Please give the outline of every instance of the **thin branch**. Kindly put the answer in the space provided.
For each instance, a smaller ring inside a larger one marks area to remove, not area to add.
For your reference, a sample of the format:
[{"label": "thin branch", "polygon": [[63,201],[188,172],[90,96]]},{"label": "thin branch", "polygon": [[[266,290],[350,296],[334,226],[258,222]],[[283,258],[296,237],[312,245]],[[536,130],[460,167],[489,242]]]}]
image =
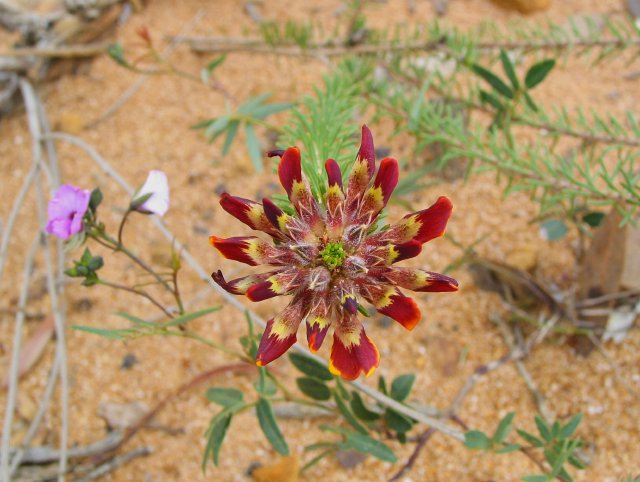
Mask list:
[{"label": "thin branch", "polygon": [[23,204],[27,193],[34,181],[40,167],[40,164],[34,162],[26,176],[16,196],[2,233],[2,239],[0,243],[0,288],[2,284],[5,264],[7,259],[9,244],[18,215]]},{"label": "thin branch", "polygon": [[417,442],[413,452],[407,461],[402,467],[388,482],[394,482],[400,480],[405,474],[411,470],[417,460],[420,453],[425,446],[431,437],[435,432],[434,428],[429,428],[420,435]]},{"label": "thin branch", "polygon": [[85,476],[74,481],[75,482],[88,482],[100,478],[137,457],[146,456],[152,453],[151,449],[147,447],[140,447],[121,455],[115,457],[111,460],[98,467]]},{"label": "thin branch", "polygon": [[135,294],[144,298],[151,302],[155,306],[159,309],[169,318],[173,318],[175,316],[168,311],[165,307],[146,292],[142,290],[129,287],[128,286],[112,282],[101,279],[99,279],[98,283],[105,286],[118,290],[120,290]]},{"label": "thin branch", "polygon": [[28,252],[24,263],[22,284],[19,292],[18,309],[15,319],[15,329],[13,343],[13,348],[9,372],[7,400],[2,433],[0,465],[2,480],[9,481],[10,479],[9,449],[13,424],[13,418],[17,396],[18,388],[18,378],[19,362],[22,340],[23,325],[25,318],[25,310],[28,298],[29,287],[34,260],[41,238],[41,234],[37,233]]},{"label": "thin branch", "polygon": [[252,54],[267,54],[298,57],[332,57],[350,55],[375,55],[388,53],[418,51],[430,51],[446,49],[445,38],[433,40],[403,44],[364,44],[354,46],[336,45],[330,42],[310,45],[303,47],[296,45],[270,45],[259,39],[234,39],[202,37],[190,37],[178,35],[179,36],[165,36],[169,41],[180,43],[185,43],[195,52],[219,53],[234,52],[246,52]]},{"label": "thin branch", "polygon": [[[67,469],[67,460],[66,456],[68,440],[69,425],[69,409],[68,398],[69,394],[66,349],[65,324],[65,316],[58,297],[58,289],[52,261],[51,249],[47,239],[44,248],[44,254],[46,269],[47,288],[54,319],[54,325],[56,336],[56,354],[60,359],[60,375],[61,387],[60,392],[61,414],[60,457],[58,475],[59,482],[64,482],[64,475]],[[29,129],[32,137],[33,162],[43,165],[41,142],[43,138],[41,130],[38,105],[39,101],[31,85],[27,80],[21,79],[20,86],[28,116]],[[36,199],[40,226],[46,226],[46,213],[44,195],[41,184],[40,175],[36,179]]]},{"label": "thin branch", "polygon": [[63,45],[52,47],[27,47],[17,48],[0,53],[0,58],[5,57],[13,58],[28,57],[63,58],[77,58],[90,57],[107,52],[110,43],[106,42],[94,43],[74,45]]}]

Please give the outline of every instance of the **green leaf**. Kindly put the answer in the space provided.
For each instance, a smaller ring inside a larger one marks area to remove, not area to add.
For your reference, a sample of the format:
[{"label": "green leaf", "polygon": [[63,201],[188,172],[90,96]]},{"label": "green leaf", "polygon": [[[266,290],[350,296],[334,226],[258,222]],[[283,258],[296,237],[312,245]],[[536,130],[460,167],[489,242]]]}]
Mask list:
[{"label": "green leaf", "polygon": [[352,449],[362,453],[369,454],[381,460],[393,463],[397,461],[397,457],[389,447],[365,434],[350,432],[345,435],[345,442],[340,446],[346,450]]},{"label": "green leaf", "polygon": [[277,387],[273,380],[267,376],[267,370],[263,367],[258,368],[259,378],[254,384],[254,387],[258,393],[263,396],[268,397],[275,395],[277,392]]},{"label": "green leaf", "polygon": [[115,62],[124,67],[130,66],[124,57],[124,50],[123,46],[119,43],[115,43],[110,45],[107,49],[107,53]]},{"label": "green leaf", "polygon": [[252,124],[246,124],[244,128],[245,132],[247,148],[253,165],[257,172],[263,172],[262,158],[261,153],[260,144],[256,135]]},{"label": "green leaf", "polygon": [[524,439],[533,446],[539,448],[544,446],[544,442],[540,439],[537,437],[525,431],[520,429],[516,429],[517,433]]},{"label": "green leaf", "polygon": [[549,428],[545,421],[539,416],[537,414],[534,419],[539,432],[543,439],[547,442],[551,440],[552,436]]},{"label": "green leaf", "polygon": [[390,397],[397,401],[401,402],[405,400],[409,395],[411,391],[414,384],[416,378],[415,374],[410,373],[399,376],[393,380],[390,393]]},{"label": "green leaf", "polygon": [[322,401],[331,399],[331,392],[327,385],[320,381],[314,378],[305,377],[301,377],[296,379],[297,386],[304,394],[313,399]]},{"label": "green leaf", "polygon": [[386,382],[385,378],[381,375],[378,381],[378,391],[386,395],[388,395],[387,385]]},{"label": "green leaf", "polygon": [[515,451],[520,450],[521,446],[518,444],[513,443],[515,444],[508,444],[496,450],[495,453],[499,454],[503,454],[510,453]]},{"label": "green leaf", "polygon": [[478,75],[482,78],[497,92],[507,98],[512,99],[513,97],[513,93],[512,89],[505,84],[500,78],[493,73],[481,66],[476,64],[475,64],[470,68]]},{"label": "green leaf", "polygon": [[203,83],[207,84],[210,78],[213,71],[223,63],[226,59],[226,53],[217,57],[208,63],[206,67],[202,69],[201,74],[201,78]]},{"label": "green leaf", "polygon": [[506,51],[502,49],[500,51],[500,59],[504,70],[512,85],[514,90],[518,90],[520,86],[513,64]]},{"label": "green leaf", "polygon": [[129,321],[134,324],[139,325],[146,327],[156,327],[157,325],[156,323],[150,322],[147,321],[125,312],[116,312],[115,315],[125,319]]},{"label": "green leaf", "polygon": [[555,65],[555,59],[547,59],[534,64],[527,72],[525,78],[525,85],[527,89],[532,89],[543,81],[551,71]]},{"label": "green leaf", "polygon": [[605,214],[601,212],[597,212],[593,211],[595,212],[590,212],[586,214],[582,217],[582,221],[592,227],[598,227],[602,222],[605,216]]},{"label": "green leaf", "polygon": [[492,437],[492,441],[495,443],[502,443],[510,433],[512,426],[513,419],[515,415],[515,412],[509,412],[499,423],[493,436]]},{"label": "green leaf", "polygon": [[191,321],[202,317],[213,312],[218,311],[222,308],[218,306],[219,307],[212,307],[189,313],[186,313],[182,315],[172,319],[170,321],[160,324],[156,324],[156,326],[169,327],[174,326],[183,325]]},{"label": "green leaf", "polygon": [[252,115],[252,112],[261,104],[271,96],[271,93],[265,93],[252,98],[247,101],[238,108],[237,111],[239,114],[243,114]]},{"label": "green leaf", "polygon": [[334,399],[336,403],[338,409],[346,421],[354,428],[359,432],[363,434],[367,434],[367,429],[361,424],[360,424],[356,418],[347,406],[344,400],[340,395],[337,390],[333,391]]},{"label": "green leaf", "polygon": [[397,412],[391,409],[387,409],[384,414],[384,419],[386,424],[390,429],[395,431],[399,433],[405,433],[412,429],[413,424],[412,420]]},{"label": "green leaf", "polygon": [[237,134],[240,122],[236,120],[232,120],[229,124],[227,128],[227,132],[223,146],[222,151],[222,157],[227,155],[234,140]]},{"label": "green leaf", "polygon": [[579,425],[582,419],[582,414],[580,413],[571,418],[571,419],[568,423],[561,428],[560,433],[560,438],[568,438],[572,436]]},{"label": "green leaf", "polygon": [[297,353],[290,353],[289,358],[291,362],[296,368],[307,376],[321,380],[329,381],[333,379],[333,375],[329,371],[324,364],[304,355]]},{"label": "green leaf", "polygon": [[548,482],[549,480],[548,476],[546,475],[527,475],[521,478],[525,482]]},{"label": "green leaf", "polygon": [[371,316],[370,314],[363,305],[359,304],[358,305],[358,312],[364,316],[366,317],[370,317]]},{"label": "green leaf", "polygon": [[256,406],[256,412],[260,426],[267,439],[275,450],[282,455],[289,455],[289,448],[279,428],[273,413],[271,405],[269,401],[263,398],[260,398]]},{"label": "green leaf", "polygon": [[471,449],[480,450],[487,450],[491,448],[491,441],[487,435],[483,432],[478,430],[470,430],[465,433],[465,446]]},{"label": "green leaf", "polygon": [[263,119],[270,115],[290,109],[294,104],[287,102],[281,103],[274,103],[258,107],[251,113],[252,117],[259,119]]},{"label": "green leaf", "polygon": [[355,391],[352,391],[352,397],[350,403],[351,409],[355,416],[361,420],[368,422],[378,420],[381,415],[370,410],[365,406],[364,402],[359,394]]},{"label": "green leaf", "polygon": [[525,91],[524,93],[524,97],[527,104],[532,111],[536,112],[538,111],[538,107],[537,106],[528,92]]},{"label": "green leaf", "polygon": [[541,231],[544,237],[549,241],[554,241],[558,240],[562,238],[567,234],[568,230],[566,225],[563,221],[555,219],[550,219],[540,224]]},{"label": "green leaf", "polygon": [[500,101],[500,100],[490,93],[486,91],[481,89],[480,92],[480,98],[481,102],[488,104],[492,106],[499,111],[501,111],[504,109],[504,105]]},{"label": "green leaf", "polygon": [[225,410],[213,418],[209,429],[207,432],[207,445],[204,452],[203,465],[203,471],[205,468],[210,453],[216,466],[219,464],[219,453],[233,415]]},{"label": "green leaf", "polygon": [[235,405],[243,403],[243,393],[239,390],[232,388],[222,388],[214,387],[207,390],[205,395],[208,400],[225,408],[230,408],[235,406]]},{"label": "green leaf", "polygon": [[230,117],[227,115],[222,115],[216,119],[210,124],[205,128],[204,134],[210,144],[212,142],[225,131],[230,121]]},{"label": "green leaf", "polygon": [[94,256],[96,257],[92,257],[88,263],[87,267],[88,267],[90,271],[94,272],[98,270],[104,265],[103,260],[103,258],[99,256]]},{"label": "green leaf", "polygon": [[76,330],[85,332],[105,337],[106,338],[114,340],[123,340],[134,333],[131,329],[109,329],[87,326],[75,325],[72,327]]},{"label": "green leaf", "polygon": [[91,193],[90,197],[89,206],[92,212],[96,213],[95,212],[101,203],[103,199],[103,195],[100,189],[99,188],[95,188]]}]

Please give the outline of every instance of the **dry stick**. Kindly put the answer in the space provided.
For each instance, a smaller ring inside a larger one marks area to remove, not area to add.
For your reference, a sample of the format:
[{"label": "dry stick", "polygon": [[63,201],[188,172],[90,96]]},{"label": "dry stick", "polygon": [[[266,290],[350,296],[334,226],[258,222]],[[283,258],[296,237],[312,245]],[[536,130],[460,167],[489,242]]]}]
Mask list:
[{"label": "dry stick", "polygon": [[78,58],[94,56],[106,52],[110,44],[107,42],[101,42],[99,43],[94,43],[75,45],[71,45],[51,47],[30,47],[18,48],[3,52],[0,52],[0,57],[36,57],[59,58]]},{"label": "dry stick", "polygon": [[[96,119],[87,124],[84,128],[89,128],[97,126],[118,111],[142,86],[148,78],[148,75],[139,74],[141,75],[107,110]],[[188,21],[182,29],[180,35],[184,35],[193,28],[196,23],[203,17],[203,10],[199,10],[192,19]],[[161,53],[162,58],[167,57],[178,47],[179,43],[178,41],[172,41]]]},{"label": "dry stick", "polygon": [[195,52],[221,53],[226,52],[247,52],[253,54],[270,54],[286,56],[303,57],[315,56],[320,57],[331,57],[347,55],[369,55],[407,51],[430,51],[445,48],[444,38],[431,41],[406,44],[356,45],[351,47],[341,45],[317,44],[306,47],[294,46],[272,46],[260,40],[248,40],[244,42],[240,39],[214,39],[203,37],[188,37],[179,35],[177,36],[167,36],[172,42],[185,43]]},{"label": "dry stick", "polygon": [[[56,356],[60,358],[61,408],[60,461],[59,460],[58,478],[59,482],[64,482],[64,477],[67,467],[67,454],[69,412],[68,399],[69,392],[66,351],[65,322],[64,315],[59,302],[58,293],[52,260],[51,248],[47,239],[44,247],[47,287],[54,319],[54,327],[56,335]],[[31,85],[27,80],[21,79],[20,86],[28,116],[27,118],[32,139],[33,161],[43,165],[41,142],[43,138],[38,113],[38,100]],[[36,179],[36,194],[40,226],[46,225],[46,212],[44,195],[39,175]]]},{"label": "dry stick", "polygon": [[21,208],[23,204],[27,193],[34,181],[40,166],[38,163],[33,163],[31,168],[26,176],[20,189],[17,194],[2,234],[2,239],[0,243],[0,288],[2,284],[5,264],[6,262],[11,234]]},{"label": "dry stick", "polygon": [[[68,459],[79,459],[93,457],[111,451],[121,443],[123,436],[122,432],[114,431],[108,434],[104,439],[82,446],[77,446],[69,448],[67,452]],[[43,464],[53,462],[60,458],[60,451],[54,448],[43,446],[45,447],[36,447],[25,449],[24,460],[24,464]]]},{"label": "dry stick", "polygon": [[[535,382],[525,366],[522,360],[514,360],[515,364],[518,371],[532,395],[537,406],[538,410],[545,420],[549,423],[553,422],[555,416],[546,403],[546,398],[539,390]],[[499,316],[495,316],[493,320],[499,327],[504,340],[507,345],[512,351],[518,348],[523,348],[520,340],[516,338],[505,322]]]},{"label": "dry stick", "polygon": [[490,372],[504,365],[509,362],[519,360],[527,356],[530,352],[532,348],[543,340],[559,319],[559,315],[555,314],[545,322],[538,332],[532,334],[522,347],[517,347],[498,359],[477,367],[459,391],[449,409],[450,414],[456,414],[459,410],[467,394],[475,385],[480,378]]},{"label": "dry stick", "polygon": [[147,447],[141,447],[121,455],[115,457],[111,460],[98,467],[85,476],[74,480],[74,482],[87,482],[101,477],[105,475],[135,458],[142,456],[146,456],[152,453],[151,449]]},{"label": "dry stick", "polygon": [[[367,395],[384,406],[392,409],[408,417],[425,424],[460,441],[464,441],[464,433],[439,420],[416,409],[398,402],[359,381],[350,381],[349,384],[359,391]],[[240,311],[248,313],[254,321],[264,328],[266,324],[265,320],[246,307],[233,296],[225,291],[212,281],[208,273],[166,226],[161,219],[155,216],[151,216],[151,221],[162,233],[168,240],[174,242],[175,249],[180,252],[187,263],[203,281],[208,282],[211,287],[231,305]],[[54,139],[60,139],[78,146],[85,150],[102,169],[105,173],[113,178],[130,196],[135,191],[110,164],[90,145],[80,138],[64,133],[52,133],[48,137]],[[326,365],[326,360],[308,351],[306,346],[296,343],[292,348],[308,357]]]},{"label": "dry stick", "polygon": [[411,470],[417,460],[420,453],[425,446],[428,441],[435,432],[434,428],[429,428],[420,435],[417,442],[416,446],[412,454],[407,461],[403,467],[388,481],[393,482],[400,480],[407,472]]},{"label": "dry stick", "polygon": [[34,239],[28,252],[24,264],[22,285],[19,294],[18,309],[15,319],[15,330],[13,342],[13,348],[9,376],[7,402],[6,410],[4,418],[0,458],[1,456],[0,469],[1,467],[2,480],[9,481],[10,479],[9,447],[13,423],[13,418],[18,389],[18,375],[23,326],[25,317],[25,310],[28,298],[29,286],[34,260],[41,236],[42,235],[38,232]]},{"label": "dry stick", "polygon": [[9,481],[15,472],[22,462],[28,447],[36,433],[43,419],[50,402],[56,383],[59,374],[60,360],[58,356],[55,356],[53,363],[42,398],[36,414],[33,419],[25,436],[21,443],[21,447],[16,450],[11,461]]}]

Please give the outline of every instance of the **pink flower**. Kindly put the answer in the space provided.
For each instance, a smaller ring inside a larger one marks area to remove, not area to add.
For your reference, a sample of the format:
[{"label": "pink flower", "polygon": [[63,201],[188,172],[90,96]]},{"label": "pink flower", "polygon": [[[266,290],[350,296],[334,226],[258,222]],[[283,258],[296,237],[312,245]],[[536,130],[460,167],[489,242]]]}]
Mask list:
[{"label": "pink flower", "polygon": [[91,194],[89,190],[84,190],[68,184],[65,184],[60,186],[48,204],[48,221],[46,227],[47,232],[65,240],[69,239],[73,235],[82,231],[83,227],[83,218],[88,208]]},{"label": "pink flower", "polygon": [[158,170],[151,170],[144,184],[135,195],[132,205],[134,210],[147,214],[155,214],[162,216],[166,213],[169,207],[169,188],[166,174]]}]

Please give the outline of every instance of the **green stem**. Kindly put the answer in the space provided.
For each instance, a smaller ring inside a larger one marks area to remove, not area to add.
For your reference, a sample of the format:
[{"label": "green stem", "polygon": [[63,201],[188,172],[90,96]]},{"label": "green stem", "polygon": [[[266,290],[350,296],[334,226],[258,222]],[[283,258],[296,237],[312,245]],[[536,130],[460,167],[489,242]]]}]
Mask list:
[{"label": "green stem", "polygon": [[191,339],[199,342],[207,346],[212,348],[223,352],[230,355],[243,361],[247,361],[243,354],[237,352],[228,348],[224,345],[213,342],[202,337],[193,332],[187,331],[180,331],[166,330],[159,333],[168,335]]},{"label": "green stem", "polygon": [[103,279],[99,279],[97,283],[114,289],[125,291],[144,297],[161,310],[164,314],[170,318],[175,317],[168,311],[157,301],[150,295],[147,292],[116,283],[111,282]]}]

